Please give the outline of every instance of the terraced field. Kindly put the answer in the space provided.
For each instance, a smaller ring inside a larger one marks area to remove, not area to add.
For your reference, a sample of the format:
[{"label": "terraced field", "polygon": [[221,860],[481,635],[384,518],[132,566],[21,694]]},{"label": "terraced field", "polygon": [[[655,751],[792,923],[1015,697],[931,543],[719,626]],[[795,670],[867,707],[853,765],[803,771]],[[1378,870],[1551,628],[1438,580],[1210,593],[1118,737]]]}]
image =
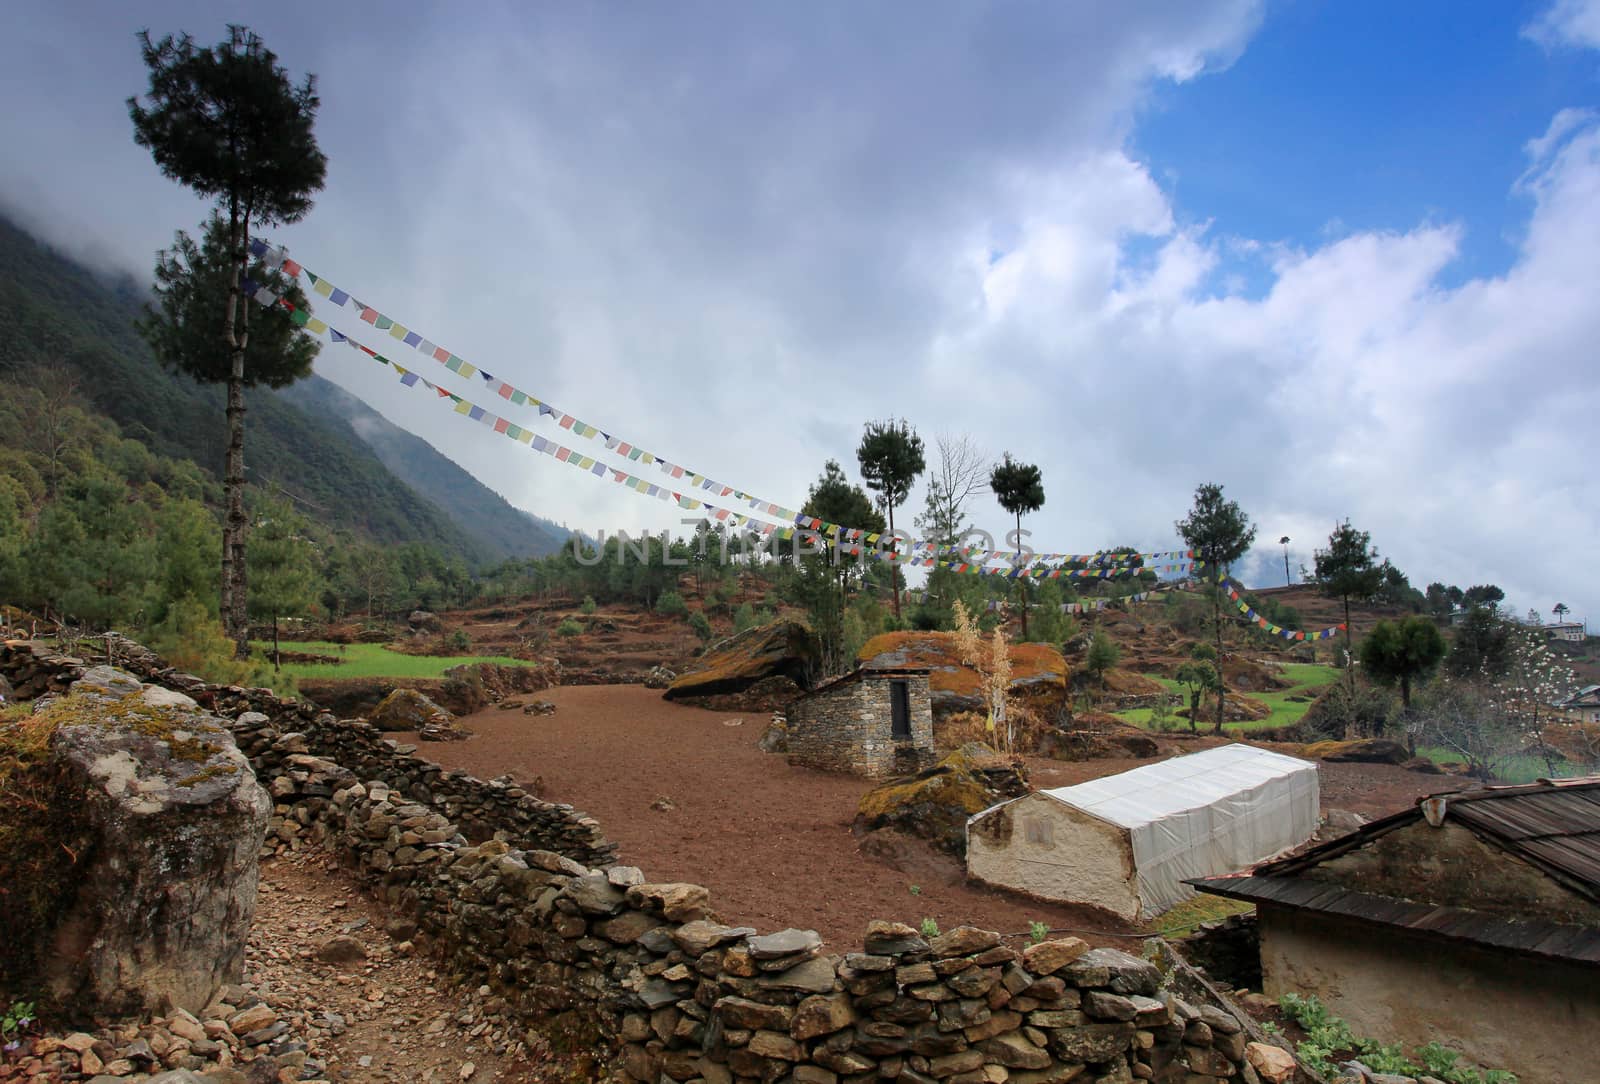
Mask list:
[{"label": "terraced field", "polygon": [[[1261,720],[1229,723],[1224,726],[1226,731],[1237,734],[1291,725],[1299,721],[1322,690],[1339,678],[1341,672],[1336,667],[1307,663],[1279,663],[1282,678],[1292,683],[1291,687],[1277,691],[1250,693],[1251,697],[1268,705],[1272,714]],[[1145,728],[1151,728],[1151,711],[1147,707],[1114,713],[1124,720]],[[1178,681],[1148,673],[1149,678],[1158,682],[1180,698],[1180,706],[1187,705],[1187,690]],[[1179,718],[1175,722],[1181,727],[1187,727],[1187,720]]]}]

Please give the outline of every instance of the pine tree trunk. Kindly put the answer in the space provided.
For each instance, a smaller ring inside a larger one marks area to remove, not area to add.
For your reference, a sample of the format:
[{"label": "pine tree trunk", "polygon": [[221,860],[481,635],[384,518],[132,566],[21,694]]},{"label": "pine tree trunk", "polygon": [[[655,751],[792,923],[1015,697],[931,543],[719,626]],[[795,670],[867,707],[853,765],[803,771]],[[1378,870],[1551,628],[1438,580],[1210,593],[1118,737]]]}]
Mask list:
[{"label": "pine tree trunk", "polygon": [[244,507],[244,440],[243,349],[235,349],[228,387],[227,416],[229,435],[225,477],[226,498],[225,563],[228,586],[228,609],[225,620],[229,637],[235,642],[235,657],[242,659],[248,657],[248,580],[246,558],[248,523]]},{"label": "pine tree trunk", "polygon": [[1221,736],[1225,717],[1225,700],[1226,694],[1222,639],[1221,596],[1223,587],[1220,581],[1216,585],[1213,597],[1216,665],[1218,681],[1217,698],[1217,708],[1213,732]]},{"label": "pine tree trunk", "polygon": [[1353,692],[1354,686],[1354,658],[1351,643],[1349,596],[1345,595],[1343,599],[1344,616],[1345,622],[1344,634],[1346,652],[1345,659],[1345,664],[1347,671],[1347,682],[1349,687]]},{"label": "pine tree trunk", "polygon": [[243,398],[244,354],[249,316],[242,306],[242,293],[239,278],[247,268],[248,220],[235,201],[230,203],[230,244],[236,270],[230,281],[224,320],[224,344],[230,359],[226,412],[228,439],[224,470],[225,516],[223,525],[219,611],[227,637],[234,642],[236,656],[242,658],[248,654],[247,589],[244,548],[247,527],[243,504],[244,467],[243,456],[244,402]]},{"label": "pine tree trunk", "polygon": [[[891,578],[894,612],[897,622],[901,615],[900,582],[898,561],[893,559],[896,554],[896,549],[891,547]],[[889,529],[892,547],[895,541],[894,528],[893,505],[886,501],[888,508]]]},{"label": "pine tree trunk", "polygon": [[[1028,639],[1027,606],[1027,596],[1023,579],[1020,575],[1017,580],[1021,614],[1021,638],[1024,642]],[[1021,547],[1020,522],[1020,512],[1016,518],[1018,537],[1018,554],[1020,559]]]}]

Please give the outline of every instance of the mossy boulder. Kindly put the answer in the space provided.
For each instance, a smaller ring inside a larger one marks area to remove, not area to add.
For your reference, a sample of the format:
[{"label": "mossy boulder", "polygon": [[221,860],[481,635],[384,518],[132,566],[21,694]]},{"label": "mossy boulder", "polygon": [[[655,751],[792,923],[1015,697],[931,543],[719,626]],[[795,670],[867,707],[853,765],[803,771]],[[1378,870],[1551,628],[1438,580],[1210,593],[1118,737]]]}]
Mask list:
[{"label": "mossy boulder", "polygon": [[1390,739],[1373,738],[1346,741],[1332,740],[1318,742],[1306,745],[1301,751],[1302,757],[1333,762],[1378,763],[1404,765],[1412,758],[1404,744]]},{"label": "mossy boulder", "polygon": [[410,731],[419,732],[429,727],[448,727],[454,720],[454,716],[422,692],[409,688],[399,688],[387,695],[372,712],[367,721],[381,731]]},{"label": "mossy boulder", "polygon": [[[930,693],[932,710],[936,718],[963,712],[981,712],[987,709],[978,672],[961,661],[953,632],[893,632],[871,638],[856,656],[862,669],[925,667],[930,670]],[[1052,645],[1035,643],[1012,643],[1008,648],[1011,670],[1010,693],[1047,719],[1067,703],[1069,667],[1061,652]]]},{"label": "mossy boulder", "polygon": [[[816,638],[804,624],[793,621],[779,621],[751,629],[712,645],[698,661],[696,668],[674,678],[663,693],[665,698],[700,704],[711,698],[726,698],[746,693],[760,683],[763,695],[769,697],[774,688],[789,689],[789,684],[769,680],[782,677],[792,684],[794,696],[811,687],[821,671],[821,652]],[[738,706],[721,699],[717,706]]]},{"label": "mossy boulder", "polygon": [[967,818],[1001,801],[1027,793],[1029,789],[1022,761],[1001,755],[977,743],[969,743],[954,751],[933,767],[915,775],[887,781],[867,792],[859,803],[855,826],[857,832],[890,828],[926,839],[936,848],[958,856],[965,853],[965,827]]},{"label": "mossy boulder", "polygon": [[[10,757],[29,778],[5,777],[3,790],[35,798],[23,818],[0,816],[0,889],[17,886],[23,878],[49,876],[51,895],[18,899],[0,890],[5,905],[51,903],[42,913],[11,914],[12,924],[36,957],[24,981],[65,1018],[76,1021],[148,1014],[173,1005],[199,1013],[225,982],[239,982],[256,895],[258,855],[272,806],[223,720],[202,710],[188,696],[151,686],[111,667],[93,667],[62,697],[0,735],[0,763]],[[71,856],[67,867],[52,867],[41,860],[60,850]],[[17,964],[18,955],[0,951],[0,965]],[[0,986],[17,978],[0,966]]]}]

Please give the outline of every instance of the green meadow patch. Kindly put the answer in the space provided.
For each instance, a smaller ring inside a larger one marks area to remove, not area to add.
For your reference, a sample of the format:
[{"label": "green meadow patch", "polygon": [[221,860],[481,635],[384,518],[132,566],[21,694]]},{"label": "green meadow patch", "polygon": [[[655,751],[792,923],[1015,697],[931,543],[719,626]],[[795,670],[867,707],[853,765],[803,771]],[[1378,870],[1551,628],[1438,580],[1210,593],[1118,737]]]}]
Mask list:
[{"label": "green meadow patch", "polygon": [[[341,659],[337,664],[285,662],[281,669],[297,679],[392,678],[436,679],[443,677],[445,671],[456,666],[478,663],[492,663],[509,666],[532,666],[536,664],[504,656],[416,656],[396,652],[377,644],[337,644],[329,642],[296,642],[283,644],[285,650],[331,656]],[[271,645],[258,643],[254,647],[270,659]]]}]

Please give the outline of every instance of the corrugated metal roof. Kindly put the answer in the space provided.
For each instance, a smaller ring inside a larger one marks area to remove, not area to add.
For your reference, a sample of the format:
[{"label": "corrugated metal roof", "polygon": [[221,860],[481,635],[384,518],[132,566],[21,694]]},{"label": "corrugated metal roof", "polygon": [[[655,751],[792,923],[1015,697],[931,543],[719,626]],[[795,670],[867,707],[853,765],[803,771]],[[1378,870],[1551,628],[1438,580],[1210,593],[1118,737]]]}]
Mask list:
[{"label": "corrugated metal roof", "polygon": [[1235,899],[1339,916],[1359,921],[1406,929],[1426,936],[1500,948],[1528,955],[1600,966],[1600,929],[1555,923],[1543,920],[1511,921],[1462,908],[1437,906],[1369,894],[1295,876],[1255,874],[1190,880],[1186,882],[1197,889]]},{"label": "corrugated metal roof", "polygon": [[1178,813],[1203,808],[1277,778],[1317,770],[1315,763],[1237,743],[1167,760],[1076,785],[1044,790],[1043,794],[1122,828],[1136,828]]}]

